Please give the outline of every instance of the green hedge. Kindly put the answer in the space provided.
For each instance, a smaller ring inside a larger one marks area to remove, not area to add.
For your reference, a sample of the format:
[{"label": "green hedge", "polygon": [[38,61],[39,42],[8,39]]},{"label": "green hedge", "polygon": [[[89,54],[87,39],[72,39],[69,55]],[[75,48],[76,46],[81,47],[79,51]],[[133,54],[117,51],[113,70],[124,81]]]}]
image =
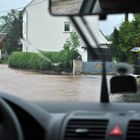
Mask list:
[{"label": "green hedge", "polygon": [[[62,71],[71,72],[72,70],[72,60],[76,58],[80,54],[75,51],[62,51],[58,52],[41,52],[37,53],[25,52],[14,52],[10,55],[8,60],[9,66],[9,67],[16,68],[24,69],[37,70],[54,71]],[[60,65],[55,65],[55,64],[59,64]]]},{"label": "green hedge", "polygon": [[26,69],[39,70],[52,70],[52,68],[51,63],[47,62],[44,58],[40,57],[37,53],[23,52],[16,52],[12,53],[9,57],[8,61],[9,65],[9,67],[16,68]]}]

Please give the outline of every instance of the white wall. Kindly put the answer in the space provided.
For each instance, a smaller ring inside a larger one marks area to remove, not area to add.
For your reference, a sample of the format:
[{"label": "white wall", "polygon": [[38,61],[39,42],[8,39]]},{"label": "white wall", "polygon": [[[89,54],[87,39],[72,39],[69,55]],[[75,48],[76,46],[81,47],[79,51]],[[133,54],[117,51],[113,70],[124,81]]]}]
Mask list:
[{"label": "white wall", "polygon": [[22,29],[23,39],[21,39],[22,45],[22,49],[25,53],[27,50],[28,45],[26,44],[27,36],[27,12],[24,12],[23,15],[23,21],[22,26],[23,28]]},{"label": "white wall", "polygon": [[47,51],[58,51],[62,49],[64,41],[69,37],[69,33],[63,33],[63,23],[69,20],[65,19],[67,18],[62,18],[60,23],[60,21],[59,18],[56,18],[52,17],[48,14],[47,3],[48,2],[44,2],[44,3],[39,4],[26,8],[27,16],[28,14],[27,19],[28,25],[27,31],[30,51],[32,51],[35,49]]},{"label": "white wall", "polygon": [[[22,41],[23,47],[23,51],[35,51],[39,50],[48,51],[58,51],[62,50],[64,42],[68,37],[69,39],[70,33],[64,32],[64,22],[69,22],[69,19],[65,17],[54,17],[49,14],[48,9],[48,1],[40,2],[43,0],[34,0],[25,8],[23,16],[23,34],[24,40]],[[95,18],[88,18],[87,16],[89,23],[97,37],[99,37],[99,26],[97,17]],[[87,51],[83,49],[82,49],[80,50],[79,50],[82,56],[83,61],[87,61]],[[75,30],[72,26],[72,29],[70,30]],[[96,43],[92,42],[93,45]],[[83,44],[84,43],[80,44],[83,45]]]}]

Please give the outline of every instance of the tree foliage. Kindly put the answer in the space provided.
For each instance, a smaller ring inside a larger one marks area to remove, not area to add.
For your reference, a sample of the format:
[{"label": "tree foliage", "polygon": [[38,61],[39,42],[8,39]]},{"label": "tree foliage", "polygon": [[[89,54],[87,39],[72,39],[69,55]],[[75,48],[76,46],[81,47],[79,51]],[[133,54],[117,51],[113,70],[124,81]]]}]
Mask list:
[{"label": "tree foliage", "polygon": [[80,48],[80,39],[77,33],[75,32],[71,32],[70,34],[70,38],[66,40],[66,42],[64,44],[63,50],[61,52],[61,57],[62,55],[61,59],[62,57],[61,61],[63,65],[62,67],[66,68],[64,69],[70,71],[72,70],[73,60],[73,59],[77,59],[78,55],[79,57],[80,55],[78,51],[79,46]]},{"label": "tree foliage", "polygon": [[140,16],[139,14],[135,14],[134,17],[135,18],[131,21],[125,22],[123,22],[117,30],[115,27],[112,37],[112,43],[111,47],[113,54],[118,61],[123,61],[135,64],[137,63],[137,55],[139,54],[130,52],[131,49],[135,47],[140,47]]},{"label": "tree foliage", "polygon": [[4,43],[3,51],[8,52],[6,53],[10,54],[14,51],[18,51],[21,50],[21,44],[19,42],[20,38],[22,38],[22,12],[19,12],[15,10],[11,10],[8,14],[7,12],[7,15],[0,17],[1,25],[0,32],[2,32],[7,33],[6,40],[5,45]]},{"label": "tree foliage", "polygon": [[68,50],[66,49],[78,51],[78,49],[80,45],[80,39],[77,33],[75,32],[71,32],[70,34],[70,38],[66,40],[65,44],[64,42],[64,47],[63,47],[65,51],[65,49]]}]

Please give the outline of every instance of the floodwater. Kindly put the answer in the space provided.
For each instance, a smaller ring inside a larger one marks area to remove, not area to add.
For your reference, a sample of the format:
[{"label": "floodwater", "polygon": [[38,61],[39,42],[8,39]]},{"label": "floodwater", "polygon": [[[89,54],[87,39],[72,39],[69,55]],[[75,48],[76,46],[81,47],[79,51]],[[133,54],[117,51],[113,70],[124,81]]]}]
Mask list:
[{"label": "floodwater", "polygon": [[[88,101],[99,102],[100,98],[100,96],[101,76],[97,75],[81,75],[77,76],[55,75],[51,75],[43,74],[35,72],[30,72],[28,71],[11,69],[6,65],[0,65],[0,91],[11,94],[13,94],[20,97],[28,100],[39,101]],[[123,95],[110,95],[110,97],[111,101],[124,102],[140,102],[140,94],[136,94],[138,95],[129,95],[131,96],[126,95],[122,96]],[[111,76],[108,76],[108,82],[110,81],[109,80]]]},{"label": "floodwater", "polygon": [[7,65],[0,65],[0,91],[2,91],[8,93],[17,95],[28,100],[46,100],[65,101],[69,100],[76,101],[89,101],[87,100],[99,102],[100,92],[100,88],[101,76],[87,76],[83,75],[79,76],[73,76],[55,75],[51,75],[43,74],[35,72],[29,72],[22,70],[9,69]]}]

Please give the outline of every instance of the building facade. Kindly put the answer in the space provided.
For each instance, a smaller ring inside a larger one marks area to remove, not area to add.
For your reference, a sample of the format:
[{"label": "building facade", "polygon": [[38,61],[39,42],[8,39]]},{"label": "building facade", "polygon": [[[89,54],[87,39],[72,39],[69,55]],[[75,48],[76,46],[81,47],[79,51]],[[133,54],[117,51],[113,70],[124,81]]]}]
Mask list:
[{"label": "building facade", "polygon": [[[40,50],[43,51],[59,51],[63,49],[63,46],[65,42],[70,36],[70,32],[75,31],[76,31],[71,22],[67,17],[54,17],[49,13],[48,6],[48,1],[44,0],[33,0],[24,8],[23,17],[23,39],[21,40],[23,47],[23,51],[28,52],[36,52]],[[99,29],[99,22],[97,17],[92,18],[86,17],[86,18],[94,33],[99,40],[100,44],[105,44],[108,42],[104,39],[99,39],[102,38]],[[89,57],[88,56],[88,52],[83,42],[81,40],[81,47],[80,45],[79,51],[81,55],[84,62],[87,62]],[[91,43],[94,47],[96,43],[94,43],[91,38]]]}]

